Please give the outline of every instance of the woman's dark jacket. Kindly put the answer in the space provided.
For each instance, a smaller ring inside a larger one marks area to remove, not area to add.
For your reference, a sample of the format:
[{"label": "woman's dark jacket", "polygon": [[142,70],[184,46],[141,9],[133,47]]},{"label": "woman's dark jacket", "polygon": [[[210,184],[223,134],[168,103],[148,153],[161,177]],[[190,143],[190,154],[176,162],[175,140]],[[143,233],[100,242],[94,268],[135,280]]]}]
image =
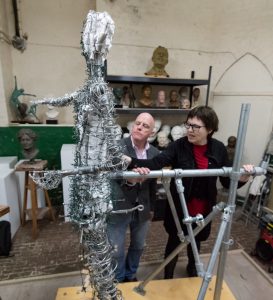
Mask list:
[{"label": "woman's dark jacket", "polygon": [[[183,137],[172,143],[168,146],[166,150],[157,155],[153,159],[145,160],[132,159],[132,163],[129,166],[133,168],[138,167],[146,167],[152,170],[158,170],[164,168],[162,167],[170,166],[174,169],[198,169],[194,158],[193,149],[193,144],[190,144],[187,137]],[[182,179],[184,187],[184,194],[186,202],[193,197],[207,200],[209,203],[210,212],[216,203],[217,191],[216,183],[217,179],[216,175],[208,177],[197,177],[193,178],[185,177]],[[213,138],[208,138],[208,148],[206,154],[208,161],[208,169],[218,169],[225,166],[228,167],[232,165],[228,159],[227,151],[223,143]],[[182,222],[183,216],[182,209],[174,180],[173,178],[170,185],[170,189],[178,215],[184,231],[185,227]],[[165,214],[164,225],[168,234],[176,234],[177,230],[175,225],[169,205],[167,205]],[[225,188],[229,187],[230,180],[229,177],[219,177],[221,183]],[[205,240],[208,236],[210,232],[210,226],[208,226],[207,232],[201,240]],[[243,185],[243,183],[239,183],[239,187]]]}]

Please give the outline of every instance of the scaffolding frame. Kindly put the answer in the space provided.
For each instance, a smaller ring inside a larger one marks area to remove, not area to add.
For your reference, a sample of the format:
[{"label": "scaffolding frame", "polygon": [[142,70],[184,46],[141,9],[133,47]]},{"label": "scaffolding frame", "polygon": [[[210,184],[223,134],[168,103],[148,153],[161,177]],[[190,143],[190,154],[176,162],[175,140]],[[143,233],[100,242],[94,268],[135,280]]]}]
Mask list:
[{"label": "scaffolding frame", "polygon": [[[37,184],[46,188],[54,188],[63,177],[77,175],[81,175],[100,172],[108,172],[109,178],[114,179],[147,178],[161,178],[164,186],[176,226],[178,235],[181,243],[161,264],[158,268],[145,278],[134,290],[143,296],[145,293],[144,287],[189,243],[191,243],[198,275],[203,278],[202,284],[200,288],[197,300],[204,300],[208,286],[212,278],[212,272],[216,263],[218,254],[220,252],[218,263],[214,296],[214,300],[220,300],[224,272],[228,250],[231,243],[230,236],[232,220],[235,209],[236,192],[240,176],[244,174],[261,175],[266,173],[266,164],[261,164],[261,167],[255,167],[251,173],[247,172],[242,168],[240,168],[250,109],[250,104],[242,104],[237,136],[237,140],[234,159],[232,167],[224,167],[220,169],[190,170],[184,170],[180,169],[151,171],[148,175],[141,175],[132,171],[127,171],[111,172],[108,166],[79,167],[72,170],[53,171],[43,172],[45,176],[40,178],[39,173],[35,172],[31,175],[33,179]],[[206,177],[209,176],[217,176],[230,177],[230,186],[227,204],[222,202],[216,205],[208,216],[204,219],[202,215],[192,216],[189,215],[184,195],[184,187],[182,181],[182,177]],[[220,212],[222,212],[222,219],[211,255],[205,271],[200,258],[194,237]],[[184,236],[174,204],[170,191],[167,178],[175,178],[175,182],[179,196],[181,205],[184,215],[183,223],[187,225],[188,235]],[[193,231],[192,226],[193,222],[199,225]],[[48,179],[56,179],[52,182]]]},{"label": "scaffolding frame", "polygon": [[[239,179],[242,174],[250,174],[240,167],[245,140],[250,108],[250,104],[242,104],[240,118],[237,135],[237,142],[235,152],[234,160],[232,168],[224,167],[220,169],[198,170],[183,170],[179,169],[171,170],[152,171],[148,174],[144,176],[131,172],[122,172],[118,174],[112,174],[112,178],[123,178],[125,179],[141,177],[150,178],[155,178],[162,177],[163,183],[173,215],[177,230],[181,243],[162,263],[159,267],[144,279],[134,290],[143,296],[145,293],[144,287],[189,243],[191,243],[198,275],[203,278],[202,284],[200,288],[197,300],[204,300],[207,289],[212,277],[212,272],[216,263],[218,254],[220,252],[217,271],[214,295],[214,300],[219,300],[221,296],[221,292],[223,281],[224,272],[228,250],[231,243],[230,236],[232,220],[236,207],[235,203],[238,184]],[[181,177],[204,177],[207,176],[230,176],[230,186],[227,204],[220,203],[214,207],[212,212],[204,219],[199,216],[193,217],[189,216],[184,195],[184,189]],[[203,229],[203,226],[208,224],[216,215],[219,211],[222,211],[221,223],[218,232],[215,242],[207,267],[205,272],[196,245],[194,236]],[[165,179],[168,177],[174,177],[184,215],[183,221],[186,225],[188,230],[188,236],[185,238],[174,206],[172,197]],[[262,167],[255,167],[251,175],[261,175],[266,173],[266,169]],[[192,229],[192,223],[202,224],[202,226]]]}]

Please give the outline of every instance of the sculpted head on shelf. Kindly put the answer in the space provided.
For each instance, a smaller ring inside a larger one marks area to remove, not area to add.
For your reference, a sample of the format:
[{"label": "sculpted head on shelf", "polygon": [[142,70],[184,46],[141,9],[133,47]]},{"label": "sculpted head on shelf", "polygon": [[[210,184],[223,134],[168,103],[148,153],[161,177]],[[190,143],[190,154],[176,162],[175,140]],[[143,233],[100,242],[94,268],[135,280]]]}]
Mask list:
[{"label": "sculpted head on shelf", "polygon": [[168,134],[164,131],[159,131],[157,134],[157,139],[158,145],[160,148],[164,148],[167,147],[170,141],[168,138]]},{"label": "sculpted head on shelf", "polygon": [[175,141],[180,138],[186,135],[186,131],[184,127],[177,125],[173,127],[172,126],[171,132],[171,136],[173,140],[174,141]]},{"label": "sculpted head on shelf", "polygon": [[17,137],[22,147],[22,152],[23,156],[31,161],[33,161],[36,157],[39,152],[35,145],[35,141],[37,140],[37,136],[35,132],[33,130],[29,129],[22,129],[18,132]]}]

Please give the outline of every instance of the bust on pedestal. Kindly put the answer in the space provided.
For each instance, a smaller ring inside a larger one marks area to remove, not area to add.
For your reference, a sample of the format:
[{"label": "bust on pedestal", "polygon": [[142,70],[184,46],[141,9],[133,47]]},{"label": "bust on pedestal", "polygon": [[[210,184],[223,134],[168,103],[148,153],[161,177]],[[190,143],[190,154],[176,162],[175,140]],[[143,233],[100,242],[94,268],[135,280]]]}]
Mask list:
[{"label": "bust on pedestal", "polygon": [[58,124],[58,122],[57,118],[59,114],[59,112],[55,107],[51,105],[47,105],[48,110],[46,112],[47,119],[46,120],[46,124]]}]

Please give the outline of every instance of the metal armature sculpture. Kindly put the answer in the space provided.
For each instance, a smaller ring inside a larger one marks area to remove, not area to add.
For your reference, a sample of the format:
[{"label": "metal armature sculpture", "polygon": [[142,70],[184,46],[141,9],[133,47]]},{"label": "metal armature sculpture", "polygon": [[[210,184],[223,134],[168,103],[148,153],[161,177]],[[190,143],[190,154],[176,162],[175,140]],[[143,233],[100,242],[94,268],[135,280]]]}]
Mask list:
[{"label": "metal armature sculpture", "polygon": [[[84,248],[83,263],[89,272],[91,285],[94,291],[93,299],[122,299],[121,293],[117,291],[113,264],[111,260],[112,254],[112,249],[106,234],[106,216],[112,209],[110,194],[111,188],[108,170],[118,171],[126,167],[121,158],[122,152],[118,142],[121,135],[120,128],[115,124],[114,97],[112,90],[104,80],[104,62],[108,53],[114,31],[114,24],[111,18],[106,12],[102,13],[90,11],[84,23],[81,42],[82,46],[82,53],[86,60],[88,78],[82,88],[69,95],[53,99],[43,99],[35,102],[35,104],[49,104],[53,106],[65,106],[73,104],[75,115],[75,133],[77,141],[74,164],[75,168],[99,169],[104,171],[85,174],[77,174],[71,178],[70,191],[70,202],[69,215],[72,221],[76,222],[81,230],[81,241]],[[57,172],[51,172],[48,177],[44,177],[44,187],[53,188],[57,186],[60,178]]]}]

